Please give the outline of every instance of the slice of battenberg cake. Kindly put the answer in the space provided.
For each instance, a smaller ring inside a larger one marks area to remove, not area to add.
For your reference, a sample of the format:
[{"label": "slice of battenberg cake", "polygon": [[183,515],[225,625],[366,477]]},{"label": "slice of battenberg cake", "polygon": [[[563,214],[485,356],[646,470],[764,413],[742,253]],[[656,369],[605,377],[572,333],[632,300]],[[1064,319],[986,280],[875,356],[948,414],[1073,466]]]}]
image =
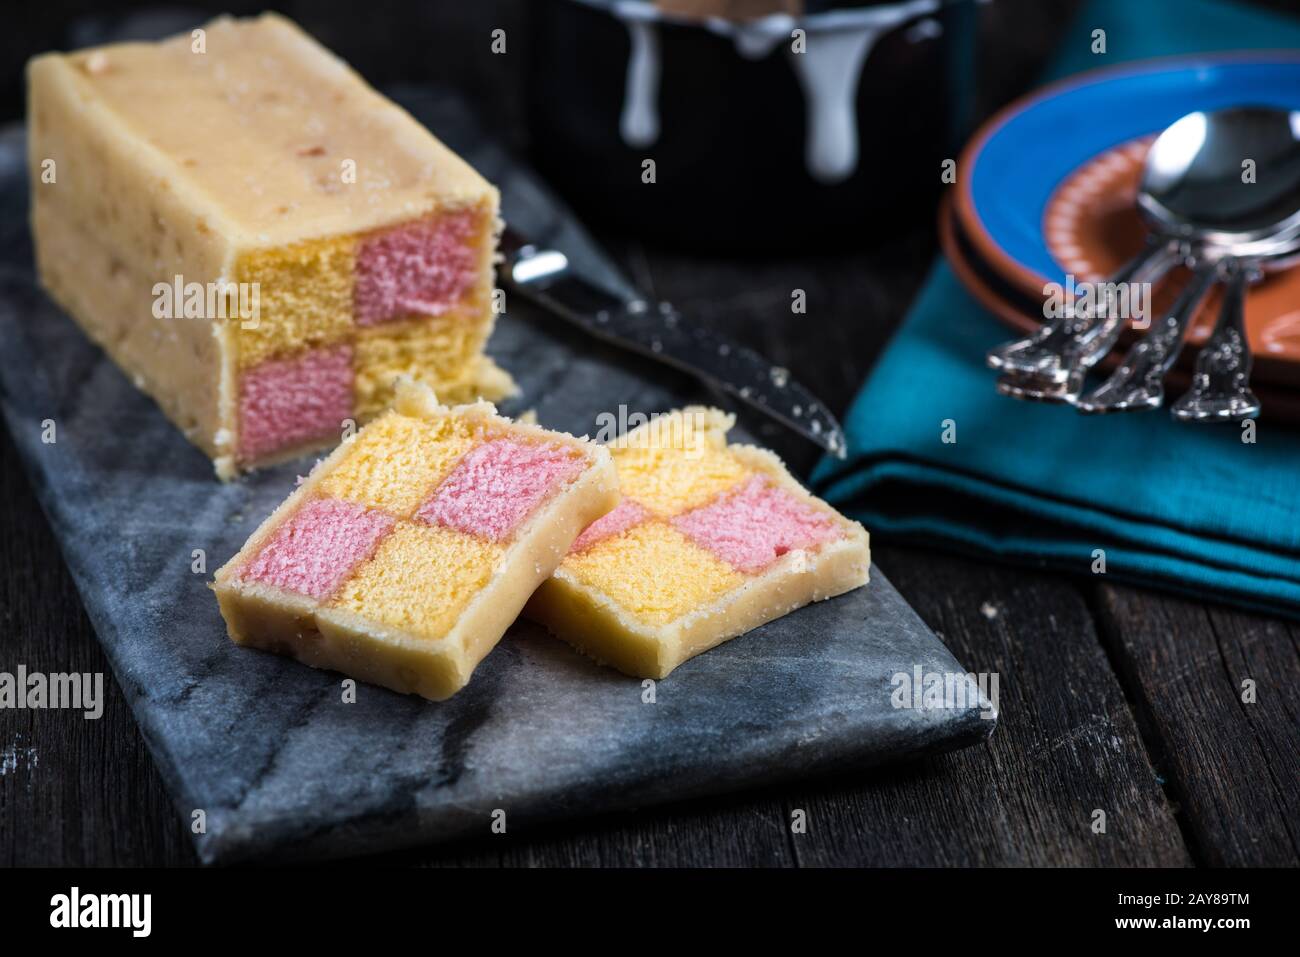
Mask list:
[{"label": "slice of battenberg cake", "polygon": [[402,382],[394,409],[372,422],[323,460],[216,575],[214,588],[233,641],[289,655],[305,663],[438,701],[458,691],[513,621],[534,589],[555,570],[582,529],[618,504],[617,479],[609,452],[595,443],[504,419],[486,402],[449,408],[439,405],[427,387]]},{"label": "slice of battenberg cake", "polygon": [[735,418],[715,409],[689,408],[656,418],[629,433],[611,448],[624,498],[618,507],[585,530],[554,576],[541,585],[524,613],[589,655],[634,676],[661,678],[693,656],[808,603],[841,594],[868,582],[870,559],[867,531],[806,492],[772,452],[749,445],[728,445],[725,437]]},{"label": "slice of battenberg cake", "polygon": [[419,374],[445,402],[502,397],[513,389],[509,377],[482,354],[491,329],[498,194],[492,186],[400,108],[368,87],[351,69],[284,18],[268,14],[252,20],[217,19],[196,31],[159,43],[130,43],[33,58],[28,68],[32,219],[40,279],[53,296],[192,440],[215,460],[221,477],[339,441],[343,420],[365,419],[387,407],[397,374]]}]

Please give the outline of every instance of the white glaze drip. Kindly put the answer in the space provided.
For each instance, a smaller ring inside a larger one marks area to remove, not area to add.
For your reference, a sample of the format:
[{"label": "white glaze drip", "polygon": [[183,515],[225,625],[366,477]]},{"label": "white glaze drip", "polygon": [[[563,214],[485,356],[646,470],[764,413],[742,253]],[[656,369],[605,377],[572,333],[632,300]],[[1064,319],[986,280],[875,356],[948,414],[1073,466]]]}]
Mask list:
[{"label": "white glaze drip", "polygon": [[769,55],[776,46],[784,40],[791,39],[795,23],[794,19],[788,15],[776,14],[751,23],[730,23],[720,20],[710,22],[710,28],[719,33],[731,32],[734,45],[739,55],[747,59],[754,60],[762,59]]},{"label": "white glaze drip", "polygon": [[[787,44],[787,53],[804,94],[806,119],[805,162],[810,176],[829,185],[846,180],[856,171],[860,150],[855,101],[863,66],[879,38],[900,25],[939,9],[942,0],[909,0],[894,5],[828,12],[798,20],[782,13],[743,23],[709,17],[702,25],[711,31],[731,39],[739,55],[752,60],[763,59],[779,45],[791,43],[795,27],[805,30],[806,50],[798,54]],[[610,6],[614,16],[626,25],[631,43],[619,132],[628,146],[648,146],[657,140],[660,130],[658,103],[661,60],[656,21],[663,18],[653,4],[640,0],[622,0]],[[942,32],[941,23],[931,21],[907,38],[914,43]],[[599,0],[580,0],[592,6],[601,7]]]},{"label": "white glaze drip", "polygon": [[907,30],[905,37],[909,43],[918,43],[928,39],[939,38],[943,33],[943,27],[941,22],[933,18],[926,18],[919,21]]},{"label": "white glaze drip", "polygon": [[857,169],[860,146],[857,119],[856,98],[863,66],[878,40],[897,26],[937,7],[937,0],[913,0],[896,6],[857,10],[855,19],[834,29],[808,29],[806,52],[787,54],[804,92],[806,116],[805,161],[809,174],[820,182],[832,184],[847,180]]},{"label": "white glaze drip", "polygon": [[[623,16],[631,44],[626,76],[624,101],[620,119],[620,132],[624,142],[633,147],[648,146],[657,140],[660,130],[658,103],[661,66],[658,29],[655,24],[643,18]],[[621,4],[615,12],[623,13]]]}]

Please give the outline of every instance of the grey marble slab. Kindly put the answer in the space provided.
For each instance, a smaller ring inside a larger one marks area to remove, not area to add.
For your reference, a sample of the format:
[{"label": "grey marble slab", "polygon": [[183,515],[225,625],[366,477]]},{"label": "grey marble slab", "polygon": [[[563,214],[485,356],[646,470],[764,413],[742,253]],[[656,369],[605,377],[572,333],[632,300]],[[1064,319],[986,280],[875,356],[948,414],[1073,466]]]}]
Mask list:
[{"label": "grey marble slab", "polygon": [[[961,667],[876,568],[869,587],[797,612],[693,660],[657,684],[649,704],[641,682],[597,666],[525,621],[516,624],[459,695],[439,705],[362,684],[356,703],[343,703],[339,676],[230,643],[206,582],[312,464],[301,460],[224,486],[214,479],[211,466],[37,288],[32,274],[21,129],[0,132],[0,398],[6,420],[119,682],[186,822],[202,808],[207,829],[194,840],[204,862],[349,855],[489,833],[493,812],[501,810],[511,832],[543,821],[642,806],[864,766],[982,740],[994,727],[974,707],[914,710],[893,707],[891,678],[898,672],[961,672]],[[502,319],[489,350],[519,380],[524,393],[505,412],[536,408],[540,423],[579,434],[596,432],[598,413],[627,410],[650,413],[702,398],[684,378],[583,339],[542,314],[514,312]],[[555,234],[594,275],[614,285],[623,281],[527,171],[483,142],[453,101],[411,93],[416,112],[503,186],[507,215]],[[194,549],[206,553],[208,574],[191,571]],[[45,419],[57,426],[53,445],[41,441]]]}]

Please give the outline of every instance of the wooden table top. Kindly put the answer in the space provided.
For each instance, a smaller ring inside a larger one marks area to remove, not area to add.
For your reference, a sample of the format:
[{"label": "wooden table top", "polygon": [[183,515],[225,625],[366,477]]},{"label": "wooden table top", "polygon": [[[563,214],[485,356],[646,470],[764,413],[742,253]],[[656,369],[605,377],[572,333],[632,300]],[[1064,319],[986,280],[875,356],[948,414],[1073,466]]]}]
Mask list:
[{"label": "wooden table top", "polygon": [[[873,559],[970,671],[1001,673],[1001,720],[990,741],[968,750],[848,777],[646,810],[397,855],[395,863],[457,865],[1295,865],[1300,859],[1300,723],[1294,690],[1300,682],[1300,625],[1207,602],[892,543],[873,542]],[[106,672],[107,703],[100,721],[86,721],[78,711],[0,711],[0,865],[159,865],[195,863],[184,820],[173,807],[98,643],[6,430],[0,448],[0,617],[4,633],[0,671],[38,660],[46,671]],[[641,285],[762,351],[819,391],[833,410],[843,411],[914,296],[937,250],[929,210],[888,246],[753,264],[740,260],[707,260],[611,239],[609,244]],[[1025,88],[1069,2],[1044,13],[1032,2],[1001,2],[991,6],[982,31],[998,55],[985,57],[984,111]],[[815,455],[792,441],[778,448],[805,474]],[[807,291],[808,315],[790,315],[793,288]],[[789,821],[796,808],[807,812],[807,833],[792,835]],[[1256,681],[1256,703],[1241,702],[1241,681]],[[1105,834],[1091,830],[1096,808],[1108,815]]]}]

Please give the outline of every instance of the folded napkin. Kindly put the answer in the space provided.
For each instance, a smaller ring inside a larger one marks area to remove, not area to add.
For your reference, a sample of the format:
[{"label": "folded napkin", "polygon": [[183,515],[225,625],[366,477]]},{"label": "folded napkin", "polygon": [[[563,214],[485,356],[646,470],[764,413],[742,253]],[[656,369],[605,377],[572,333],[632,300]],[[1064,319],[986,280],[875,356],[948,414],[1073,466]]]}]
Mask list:
[{"label": "folded napkin", "polygon": [[[1021,562],[1110,576],[1300,617],[1300,431],[1265,419],[1255,423],[1255,442],[1243,442],[1242,427],[1176,425],[1165,411],[1085,417],[1068,408],[1020,402],[995,394],[993,373],[983,364],[985,351],[1013,335],[968,294],[942,260],[847,414],[848,459],[824,459],[813,474],[814,484],[827,499],[863,522],[873,532]],[[1107,30],[1106,64],[1148,56],[1232,49],[1300,47],[1300,22],[1217,0],[1092,0],[1069,28],[1052,78],[1100,65],[1088,48],[1092,29]]]}]

